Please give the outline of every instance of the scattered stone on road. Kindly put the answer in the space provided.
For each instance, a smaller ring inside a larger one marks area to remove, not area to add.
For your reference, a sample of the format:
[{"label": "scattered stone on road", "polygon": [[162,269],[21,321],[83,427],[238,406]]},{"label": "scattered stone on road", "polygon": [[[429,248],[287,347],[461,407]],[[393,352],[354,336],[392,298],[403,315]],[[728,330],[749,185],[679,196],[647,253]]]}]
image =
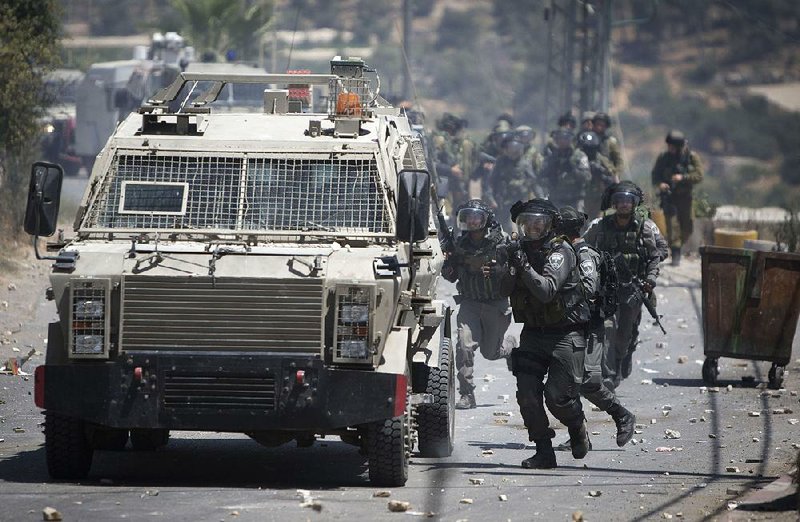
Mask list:
[{"label": "scattered stone on road", "polygon": [[394,500],[390,500],[387,505],[390,512],[405,512],[409,510],[411,506],[410,502]]},{"label": "scattered stone on road", "polygon": [[45,507],[42,512],[44,522],[45,521],[63,521],[61,513],[54,508],[50,507]]}]

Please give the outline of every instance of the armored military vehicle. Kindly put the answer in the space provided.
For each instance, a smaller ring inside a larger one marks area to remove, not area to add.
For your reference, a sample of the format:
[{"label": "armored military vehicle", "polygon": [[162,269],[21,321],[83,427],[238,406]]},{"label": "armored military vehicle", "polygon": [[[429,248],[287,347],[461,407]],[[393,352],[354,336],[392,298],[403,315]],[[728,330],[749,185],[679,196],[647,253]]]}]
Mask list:
[{"label": "armored military vehicle", "polygon": [[[153,450],[167,444],[170,430],[241,432],[271,447],[295,440],[299,446],[312,445],[318,436],[335,436],[361,447],[368,457],[369,477],[374,484],[403,485],[407,479],[409,455],[416,443],[421,456],[447,456],[453,451],[454,383],[449,310],[434,294],[443,258],[432,213],[431,183],[421,142],[399,110],[390,106],[377,94],[379,78],[361,61],[337,58],[331,64],[331,74],[251,74],[234,76],[185,72],[120,124],[98,157],[74,222],[74,238],[48,244],[49,255],[36,257],[54,260],[48,297],[56,302],[60,320],[49,325],[46,362],[35,371],[35,402],[45,410],[45,443],[49,475],[60,480],[87,477],[94,449],[123,450],[129,439],[134,450]],[[56,228],[62,171],[58,165],[37,162],[32,169],[25,230],[36,236],[52,236]],[[213,103],[227,84],[266,84],[263,113],[214,112]],[[297,90],[299,85],[316,85],[328,90],[326,110],[317,112],[294,102],[282,85]],[[209,87],[187,104],[187,95],[201,82]]]}]

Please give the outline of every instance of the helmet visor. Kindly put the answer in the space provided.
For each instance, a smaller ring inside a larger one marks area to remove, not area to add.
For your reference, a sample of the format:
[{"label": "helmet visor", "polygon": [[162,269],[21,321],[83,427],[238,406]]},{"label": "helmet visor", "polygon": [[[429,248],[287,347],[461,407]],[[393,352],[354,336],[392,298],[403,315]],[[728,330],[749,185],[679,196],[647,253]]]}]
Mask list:
[{"label": "helmet visor", "polygon": [[514,132],[514,139],[524,144],[530,144],[533,140],[533,131],[528,129],[519,129]]},{"label": "helmet visor", "polygon": [[541,239],[549,233],[552,226],[552,215],[544,213],[534,213],[524,212],[519,215],[516,220],[516,224],[520,235],[524,238],[535,240]]},{"label": "helmet visor", "polygon": [[486,227],[488,220],[488,213],[484,210],[473,208],[463,208],[458,211],[457,218],[458,228],[463,231],[473,231],[480,230]]},{"label": "helmet visor", "polygon": [[626,207],[630,206],[632,208],[637,206],[640,202],[639,196],[631,192],[615,192],[611,197],[611,205],[615,208],[622,207]]}]

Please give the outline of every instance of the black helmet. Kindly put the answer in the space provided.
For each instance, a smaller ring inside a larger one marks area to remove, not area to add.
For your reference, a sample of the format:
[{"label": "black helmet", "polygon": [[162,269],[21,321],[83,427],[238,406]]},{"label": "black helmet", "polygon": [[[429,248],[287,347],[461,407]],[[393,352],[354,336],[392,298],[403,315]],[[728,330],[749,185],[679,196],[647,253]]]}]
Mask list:
[{"label": "black helmet", "polygon": [[567,140],[571,142],[574,137],[574,133],[567,129],[557,129],[551,132],[551,136],[554,140],[563,139]]},{"label": "black helmet", "polygon": [[686,143],[687,140],[684,134],[680,130],[672,129],[667,135],[665,140],[667,144],[674,145],[678,147],[683,147]]},{"label": "black helmet", "polygon": [[633,207],[635,207],[644,201],[644,194],[640,187],[630,180],[624,180],[622,181],[611,185],[607,187],[602,197],[601,206],[601,210],[605,211],[613,206],[614,200],[619,197],[617,194],[623,195],[627,194],[633,197]]},{"label": "black helmet", "polygon": [[611,127],[611,119],[609,115],[607,113],[603,112],[597,112],[592,119],[593,122],[600,121],[604,122],[606,126],[607,127]]},{"label": "black helmet", "polygon": [[560,116],[558,120],[558,126],[562,127],[568,125],[574,128],[577,124],[575,116],[569,111]]},{"label": "black helmet", "polygon": [[458,117],[450,113],[445,112],[437,123],[437,127],[441,130],[454,133],[458,131],[467,126],[467,120]]},{"label": "black helmet", "polygon": [[497,118],[496,122],[498,123],[502,121],[506,122],[506,123],[509,127],[510,128],[514,126],[514,121],[513,116],[509,113],[504,113],[500,115]]},{"label": "black helmet", "polygon": [[595,132],[591,131],[584,131],[579,134],[577,139],[577,143],[579,147],[585,152],[592,151],[597,151],[600,146],[600,138]]},{"label": "black helmet", "polygon": [[522,239],[538,240],[543,239],[552,234],[552,231],[558,229],[561,225],[561,217],[557,209],[553,203],[548,200],[539,198],[534,198],[524,203],[520,201],[516,202],[510,209],[512,219],[518,228]]},{"label": "black helmet", "polygon": [[580,229],[585,225],[588,215],[578,210],[571,206],[566,206],[559,209],[559,213],[561,218],[561,223],[557,232],[562,233],[572,232],[579,234]]},{"label": "black helmet", "polygon": [[471,199],[458,207],[457,214],[457,222],[459,229],[465,232],[479,230],[492,226],[495,220],[493,211],[480,199]]}]

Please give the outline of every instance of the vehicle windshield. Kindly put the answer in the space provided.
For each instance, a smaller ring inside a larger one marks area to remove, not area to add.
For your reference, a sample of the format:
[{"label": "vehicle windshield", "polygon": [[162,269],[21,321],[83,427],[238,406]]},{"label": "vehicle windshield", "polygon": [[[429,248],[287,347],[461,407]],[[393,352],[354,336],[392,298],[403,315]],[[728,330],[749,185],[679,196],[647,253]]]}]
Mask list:
[{"label": "vehicle windshield", "polygon": [[378,174],[376,155],[368,153],[332,157],[326,154],[261,155],[257,157],[232,155],[195,156],[145,155],[137,151],[117,151],[99,190],[90,202],[81,229],[87,231],[101,231],[125,229],[140,231],[216,231],[258,233],[296,233],[311,231],[323,231],[345,236],[391,236],[394,231],[388,211],[387,197]]}]

